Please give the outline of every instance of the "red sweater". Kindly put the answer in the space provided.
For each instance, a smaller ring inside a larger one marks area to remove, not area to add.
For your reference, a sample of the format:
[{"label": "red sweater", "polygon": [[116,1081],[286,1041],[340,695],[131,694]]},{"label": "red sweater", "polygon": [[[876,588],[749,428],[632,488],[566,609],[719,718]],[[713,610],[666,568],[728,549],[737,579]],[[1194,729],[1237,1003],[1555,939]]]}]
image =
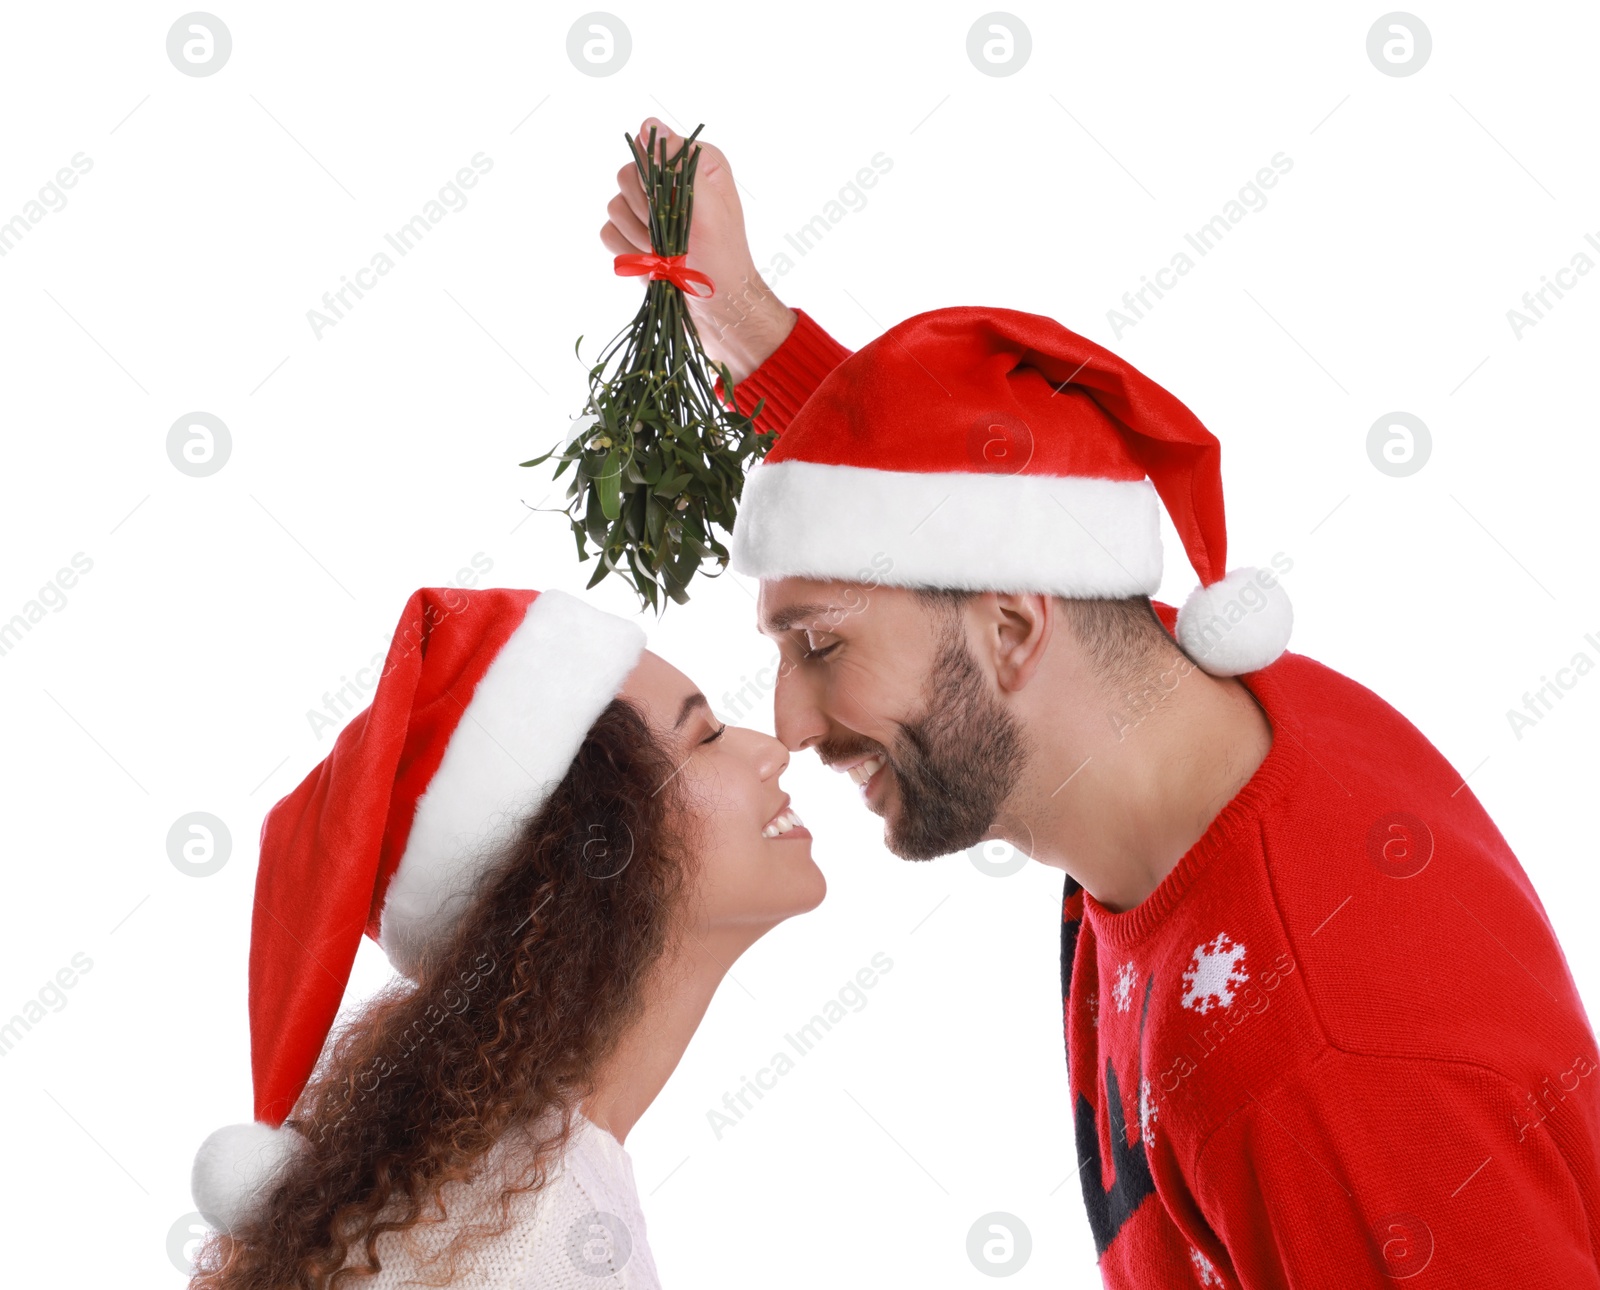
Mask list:
[{"label": "red sweater", "polygon": [[[1112,912],[1067,878],[1060,945],[1068,1077],[1084,1200],[1105,1286],[1304,1290],[1405,1284],[1412,1290],[1600,1290],[1600,1055],[1578,992],[1543,906],[1510,848],[1461,776],[1409,721],[1372,691],[1309,658],[1290,652],[1242,680],[1266,710],[1275,734],[1266,760],[1149,897],[1130,911]],[[799,322],[782,347],[734,391],[744,412],[766,396],[762,425],[781,430],[830,368],[849,353],[798,309]],[[1176,611],[1156,605],[1170,631]]]}]

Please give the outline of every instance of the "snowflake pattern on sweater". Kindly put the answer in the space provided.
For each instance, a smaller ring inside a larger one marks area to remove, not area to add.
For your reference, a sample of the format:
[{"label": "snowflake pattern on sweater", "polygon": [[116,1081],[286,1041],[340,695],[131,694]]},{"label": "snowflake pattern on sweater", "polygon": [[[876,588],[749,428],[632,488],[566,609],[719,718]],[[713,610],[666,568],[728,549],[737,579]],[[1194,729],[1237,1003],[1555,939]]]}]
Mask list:
[{"label": "snowflake pattern on sweater", "polygon": [[1219,933],[1209,944],[1195,947],[1190,964],[1183,973],[1184,993],[1181,1001],[1183,1006],[1205,1014],[1212,1006],[1227,1007],[1233,1003],[1235,991],[1251,979],[1241,965],[1245,952],[1245,946],[1231,942],[1225,933]]},{"label": "snowflake pattern on sweater", "polygon": [[1210,1261],[1197,1249],[1190,1247],[1190,1256],[1198,1282],[1202,1287],[1223,1286],[1223,1281]]},{"label": "snowflake pattern on sweater", "polygon": [[1113,995],[1118,1012],[1126,1012],[1131,1006],[1134,988],[1138,978],[1137,968],[1132,961],[1127,961],[1118,969],[1113,989]]},{"label": "snowflake pattern on sweater", "polygon": [[1148,1077],[1140,1077],[1140,1108],[1139,1112],[1141,1139],[1145,1146],[1149,1147],[1151,1140],[1151,1134],[1158,1115],[1150,1082]]}]

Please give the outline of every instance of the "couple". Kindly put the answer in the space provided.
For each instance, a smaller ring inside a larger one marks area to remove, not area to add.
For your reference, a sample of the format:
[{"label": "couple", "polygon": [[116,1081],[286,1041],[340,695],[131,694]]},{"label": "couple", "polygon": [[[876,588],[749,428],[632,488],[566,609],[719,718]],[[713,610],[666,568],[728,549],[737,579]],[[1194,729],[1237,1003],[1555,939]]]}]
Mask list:
[{"label": "couple", "polygon": [[[773,737],[720,724],[694,682],[645,648],[641,628],[558,591],[420,589],[402,613],[373,702],[264,824],[249,958],[255,1122],[212,1133],[194,1163],[195,1203],[221,1231],[200,1250],[195,1286],[365,1285],[656,1286],[624,1139],[674,1069],[728,966],[773,925],[818,905],[826,886],[779,779],[791,753],[808,749],[853,776],[897,856],[928,860],[995,837],[1064,872],[1060,971],[1078,1178],[1108,1287],[1492,1286],[1600,1287],[1600,1079],[1586,1013],[1539,900],[1502,836],[1448,761],[1398,711],[1354,681],[1285,648],[1289,603],[1272,570],[1226,569],[1218,442],[1178,400],[1110,353],[1038,315],[966,307],[916,315],[853,354],[758,284],[726,158],[704,147],[689,257],[720,289],[691,307],[711,355],[729,364],[735,400],[781,436],[748,480],[732,542],[734,568],[759,578],[758,625],[780,649]],[[373,936],[405,979],[328,1038],[361,933]],[[1203,584],[1178,612],[1157,603],[1164,506]],[[613,253],[648,250],[643,197],[627,167],[602,238]]]}]

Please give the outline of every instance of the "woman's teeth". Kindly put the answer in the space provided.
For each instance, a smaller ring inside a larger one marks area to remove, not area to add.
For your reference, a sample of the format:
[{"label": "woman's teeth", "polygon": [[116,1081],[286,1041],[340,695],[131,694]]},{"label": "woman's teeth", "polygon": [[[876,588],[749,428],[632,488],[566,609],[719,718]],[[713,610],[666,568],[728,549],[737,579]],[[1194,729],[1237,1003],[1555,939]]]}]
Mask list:
[{"label": "woman's teeth", "polygon": [[763,838],[773,838],[786,833],[797,826],[802,826],[802,822],[792,809],[787,809],[762,828],[762,834]]},{"label": "woman's teeth", "polygon": [[852,780],[859,785],[865,785],[872,775],[886,763],[885,755],[879,754],[872,757],[850,769],[849,774]]}]

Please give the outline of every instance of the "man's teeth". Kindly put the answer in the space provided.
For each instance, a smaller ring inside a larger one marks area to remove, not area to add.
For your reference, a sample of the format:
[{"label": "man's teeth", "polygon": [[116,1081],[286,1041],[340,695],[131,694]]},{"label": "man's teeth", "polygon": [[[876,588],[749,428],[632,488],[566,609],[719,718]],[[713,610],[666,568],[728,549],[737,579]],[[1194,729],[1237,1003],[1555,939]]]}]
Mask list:
[{"label": "man's teeth", "polygon": [[775,818],[762,829],[762,837],[771,838],[779,836],[798,826],[802,826],[802,822],[798,816],[792,809],[788,809]]},{"label": "man's teeth", "polygon": [[885,756],[880,754],[872,757],[850,769],[849,775],[853,781],[859,785],[865,785],[874,773],[884,765],[886,760]]}]

